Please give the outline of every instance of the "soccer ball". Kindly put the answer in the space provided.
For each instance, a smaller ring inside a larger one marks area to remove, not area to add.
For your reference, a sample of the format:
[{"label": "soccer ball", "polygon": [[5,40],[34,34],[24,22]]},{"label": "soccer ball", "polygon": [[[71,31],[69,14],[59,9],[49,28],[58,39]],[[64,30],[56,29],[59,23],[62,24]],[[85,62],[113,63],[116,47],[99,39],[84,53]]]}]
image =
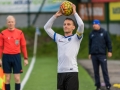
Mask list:
[{"label": "soccer ball", "polygon": [[60,7],[60,9],[63,15],[68,16],[72,14],[73,10],[71,3],[72,5],[72,3],[68,1],[64,1],[64,3],[63,1]]}]

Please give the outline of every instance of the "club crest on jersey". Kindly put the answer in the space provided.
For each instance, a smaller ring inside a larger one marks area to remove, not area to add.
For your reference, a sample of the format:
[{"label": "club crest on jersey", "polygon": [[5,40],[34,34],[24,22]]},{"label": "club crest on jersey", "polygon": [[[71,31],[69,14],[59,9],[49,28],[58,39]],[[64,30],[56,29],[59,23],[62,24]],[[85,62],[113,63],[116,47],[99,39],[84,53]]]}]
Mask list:
[{"label": "club crest on jersey", "polygon": [[68,41],[71,41],[71,38],[68,38]]},{"label": "club crest on jersey", "polygon": [[19,44],[19,40],[15,40],[15,44],[18,45]]},{"label": "club crest on jersey", "polygon": [[93,37],[95,35],[93,34],[90,36]]},{"label": "club crest on jersey", "polygon": [[103,33],[101,33],[100,36],[103,36]]}]

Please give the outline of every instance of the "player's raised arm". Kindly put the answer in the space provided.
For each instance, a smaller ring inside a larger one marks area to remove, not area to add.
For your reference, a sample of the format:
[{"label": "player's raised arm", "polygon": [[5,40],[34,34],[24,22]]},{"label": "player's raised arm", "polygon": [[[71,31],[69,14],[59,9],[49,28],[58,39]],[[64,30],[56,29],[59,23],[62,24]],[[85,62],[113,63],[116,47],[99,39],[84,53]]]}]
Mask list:
[{"label": "player's raised arm", "polygon": [[73,9],[73,13],[77,22],[78,25],[77,32],[76,32],[78,36],[81,36],[83,34],[84,30],[84,24],[82,20],[76,12],[76,6],[73,4],[72,3]]},{"label": "player's raised arm", "polygon": [[61,11],[59,10],[60,11],[56,12],[56,14],[51,17],[45,25],[44,28],[45,30],[51,38],[54,38],[54,33],[55,33],[52,28],[51,28],[56,18],[62,15]]}]

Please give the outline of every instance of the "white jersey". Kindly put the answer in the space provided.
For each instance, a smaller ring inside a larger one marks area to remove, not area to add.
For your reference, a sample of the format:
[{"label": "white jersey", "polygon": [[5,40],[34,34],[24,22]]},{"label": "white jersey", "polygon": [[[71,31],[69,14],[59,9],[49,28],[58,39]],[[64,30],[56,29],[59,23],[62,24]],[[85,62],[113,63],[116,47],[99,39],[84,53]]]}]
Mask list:
[{"label": "white jersey", "polygon": [[76,33],[76,34],[69,36],[66,37],[62,35],[55,33],[51,28],[51,27],[53,23],[56,18],[54,15],[49,21],[48,21],[44,27],[49,36],[57,43],[58,53],[58,73],[73,72],[78,72],[77,59],[77,55],[79,51],[81,41],[83,36],[82,34],[84,30],[84,25],[81,19],[76,12],[74,15],[77,21],[78,25],[78,29]]}]

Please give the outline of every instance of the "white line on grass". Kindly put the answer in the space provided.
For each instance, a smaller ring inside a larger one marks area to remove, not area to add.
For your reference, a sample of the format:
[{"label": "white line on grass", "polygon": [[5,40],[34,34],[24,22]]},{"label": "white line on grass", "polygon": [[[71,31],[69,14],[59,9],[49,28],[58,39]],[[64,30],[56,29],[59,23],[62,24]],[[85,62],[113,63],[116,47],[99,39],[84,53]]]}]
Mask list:
[{"label": "white line on grass", "polygon": [[23,90],[24,87],[27,81],[28,80],[34,66],[35,61],[36,59],[34,55],[33,57],[29,67],[27,72],[22,82],[21,83],[21,90]]}]

